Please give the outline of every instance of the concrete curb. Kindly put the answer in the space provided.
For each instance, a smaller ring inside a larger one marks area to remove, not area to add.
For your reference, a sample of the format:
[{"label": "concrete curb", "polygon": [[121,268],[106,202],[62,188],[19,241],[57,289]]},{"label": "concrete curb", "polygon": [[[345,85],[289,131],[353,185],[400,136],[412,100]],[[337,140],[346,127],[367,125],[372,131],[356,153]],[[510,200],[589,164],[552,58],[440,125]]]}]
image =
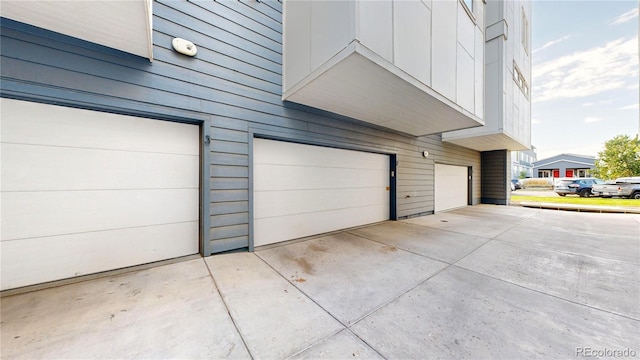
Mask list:
[{"label": "concrete curb", "polygon": [[520,202],[518,203],[511,203],[512,206],[520,206],[524,207],[555,210],[596,213],[613,213],[636,214],[640,214],[640,208],[609,207],[607,206],[588,206],[564,204],[550,203],[526,202]]}]

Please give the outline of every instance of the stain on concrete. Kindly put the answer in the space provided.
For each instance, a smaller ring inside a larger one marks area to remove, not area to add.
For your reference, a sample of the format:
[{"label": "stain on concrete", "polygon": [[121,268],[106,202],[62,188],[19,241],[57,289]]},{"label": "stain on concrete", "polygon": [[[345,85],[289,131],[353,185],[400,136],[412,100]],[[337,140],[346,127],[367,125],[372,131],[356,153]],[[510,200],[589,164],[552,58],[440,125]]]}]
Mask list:
[{"label": "stain on concrete", "polygon": [[396,252],[397,250],[398,249],[394,246],[390,245],[384,245],[381,249],[382,252],[385,253]]},{"label": "stain on concrete", "polygon": [[300,283],[306,282],[306,279],[304,278],[298,278],[293,280],[294,281]]},{"label": "stain on concrete", "polygon": [[311,264],[304,258],[296,258],[294,260],[299,267],[302,268],[303,272],[307,273],[308,274],[314,274],[315,270],[312,264]]},{"label": "stain on concrete", "polygon": [[329,249],[325,247],[313,242],[312,242],[308,245],[308,249],[312,251],[321,252],[325,252]]}]

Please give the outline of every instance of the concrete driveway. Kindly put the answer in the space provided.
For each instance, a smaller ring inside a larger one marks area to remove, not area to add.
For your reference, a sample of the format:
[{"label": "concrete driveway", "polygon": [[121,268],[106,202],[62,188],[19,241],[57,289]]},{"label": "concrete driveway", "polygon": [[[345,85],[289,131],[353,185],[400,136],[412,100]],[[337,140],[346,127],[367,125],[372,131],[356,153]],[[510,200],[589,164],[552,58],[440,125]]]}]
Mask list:
[{"label": "concrete driveway", "polygon": [[248,253],[242,252],[214,256],[13,296],[1,298],[1,354],[3,359],[17,358],[326,358],[335,359],[372,358],[404,359],[413,358],[465,358],[480,359],[618,357],[640,358],[640,215],[582,213],[483,205],[397,222],[387,222]]}]

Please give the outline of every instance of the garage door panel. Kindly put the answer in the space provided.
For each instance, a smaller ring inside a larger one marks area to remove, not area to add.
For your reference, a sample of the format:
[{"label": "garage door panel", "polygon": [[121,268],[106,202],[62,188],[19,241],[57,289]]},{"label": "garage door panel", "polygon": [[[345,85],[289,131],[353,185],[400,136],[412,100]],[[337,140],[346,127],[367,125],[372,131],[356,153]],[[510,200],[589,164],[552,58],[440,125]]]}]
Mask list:
[{"label": "garage door panel", "polygon": [[302,213],[321,212],[346,208],[358,204],[361,206],[368,206],[375,205],[389,208],[389,192],[381,192],[379,188],[360,188],[358,189],[341,189],[337,190],[333,189],[327,190],[320,189],[314,190],[295,190],[283,192],[259,192],[254,195],[254,201],[257,205],[254,209],[254,217],[257,219],[261,218],[295,214]]},{"label": "garage door panel", "polygon": [[388,186],[388,170],[356,169],[334,168],[303,166],[283,166],[263,165],[257,164],[254,169],[254,190],[259,191],[303,189],[315,189],[319,188],[328,189],[332,189],[366,187],[376,187],[384,189]]},{"label": "garage door panel", "polygon": [[83,191],[6,192],[2,194],[2,210],[3,216],[2,239],[6,240],[55,235],[97,231],[118,228],[146,226],[198,220],[199,193],[197,189],[169,189],[162,190]]},{"label": "garage door panel", "polygon": [[199,155],[199,142],[193,140],[199,138],[199,128],[178,123],[100,112],[62,107],[8,99],[2,99],[2,141],[8,143],[32,144],[71,147],[124,150]]},{"label": "garage door panel", "polygon": [[198,253],[198,242],[180,242],[175,239],[187,236],[192,239],[197,238],[199,229],[197,221],[181,223],[137,228],[120,229],[93,233],[87,233],[35,238],[17,241],[6,241],[1,243],[2,271],[2,290],[93,273],[171,258]]},{"label": "garage door panel", "polygon": [[257,246],[370,223],[388,220],[390,213],[389,170],[390,166],[389,157],[385,155],[260,139],[254,139],[253,171],[254,177],[253,209],[254,227],[254,245]]},{"label": "garage door panel", "polygon": [[435,212],[447,210],[467,206],[468,180],[467,182],[468,171],[467,167],[439,164],[435,164]]},{"label": "garage door panel", "polygon": [[2,144],[2,191],[22,191],[115,189],[184,188],[198,188],[199,157],[194,155],[117,151],[15,144]]},{"label": "garage door panel", "polygon": [[389,219],[389,212],[387,206],[386,210],[376,205],[327,211],[266,218],[254,220],[254,245],[259,246],[303,237],[336,230],[383,221]]},{"label": "garage door panel", "polygon": [[282,165],[295,165],[316,164],[317,166],[328,167],[352,169],[378,169],[381,167],[388,166],[388,157],[365,152],[351,151],[348,157],[342,156],[346,150],[319,146],[299,144],[261,139],[254,139],[254,144],[269,143],[270,151],[268,152],[254,151],[254,163],[259,164]]},{"label": "garage door panel", "polygon": [[198,126],[105,113],[8,99],[0,99],[2,111],[0,119],[1,182],[0,203],[0,249],[2,264],[2,290],[130,266],[197,253],[199,249],[200,153],[200,131]]}]

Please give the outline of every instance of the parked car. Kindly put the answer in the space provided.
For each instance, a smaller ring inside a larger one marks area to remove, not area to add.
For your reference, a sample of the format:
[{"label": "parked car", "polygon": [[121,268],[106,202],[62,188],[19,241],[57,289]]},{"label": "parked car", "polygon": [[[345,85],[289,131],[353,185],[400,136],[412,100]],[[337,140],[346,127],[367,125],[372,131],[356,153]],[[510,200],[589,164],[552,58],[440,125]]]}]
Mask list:
[{"label": "parked car", "polygon": [[640,199],[640,177],[627,177],[615,179],[615,182],[594,185],[592,188],[592,194],[604,197],[610,197],[614,196],[625,197],[636,199]]},{"label": "parked car", "polygon": [[592,194],[592,186],[596,184],[605,184],[601,179],[593,178],[560,178],[554,185],[554,190],[557,194],[561,196],[565,196],[569,194],[575,195],[579,195],[581,197],[590,197]]},{"label": "parked car", "polygon": [[522,186],[519,180],[520,179],[512,179],[511,182],[511,190],[514,191],[518,189],[522,189]]}]

